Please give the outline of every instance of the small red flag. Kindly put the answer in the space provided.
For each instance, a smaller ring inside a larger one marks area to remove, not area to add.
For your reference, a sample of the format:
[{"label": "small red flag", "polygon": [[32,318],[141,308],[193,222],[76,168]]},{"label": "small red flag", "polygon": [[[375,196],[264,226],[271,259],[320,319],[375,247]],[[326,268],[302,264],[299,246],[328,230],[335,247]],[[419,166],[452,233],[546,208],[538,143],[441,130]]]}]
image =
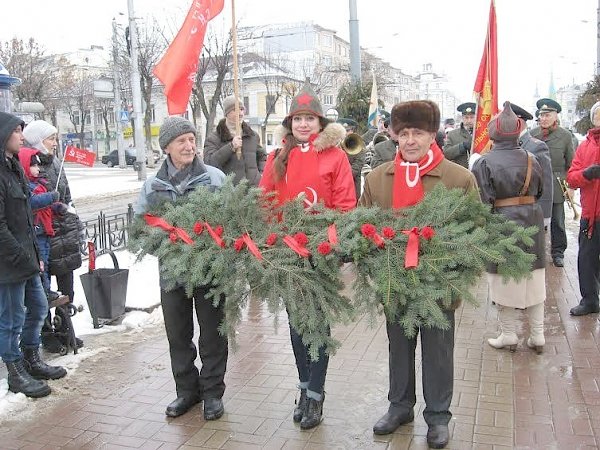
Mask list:
[{"label": "small red flag", "polygon": [[93,167],[96,157],[96,153],[92,152],[72,146],[67,146],[65,150],[65,154],[64,159],[65,162],[72,162],[86,166]]},{"label": "small red flag", "polygon": [[477,101],[475,129],[473,139],[472,152],[477,153],[485,153],[491,145],[488,133],[487,126],[493,116],[498,113],[498,70],[497,47],[497,29],[495,7],[494,0],[491,0],[489,14],[489,18],[485,45],[473,92],[477,95]]},{"label": "small red flag", "polygon": [[224,0],[194,0],[182,26],[163,57],[155,67],[152,73],[164,84],[164,93],[167,98],[168,111],[170,115],[185,113],[196,74],[199,59],[208,22],[222,11],[224,4]]}]

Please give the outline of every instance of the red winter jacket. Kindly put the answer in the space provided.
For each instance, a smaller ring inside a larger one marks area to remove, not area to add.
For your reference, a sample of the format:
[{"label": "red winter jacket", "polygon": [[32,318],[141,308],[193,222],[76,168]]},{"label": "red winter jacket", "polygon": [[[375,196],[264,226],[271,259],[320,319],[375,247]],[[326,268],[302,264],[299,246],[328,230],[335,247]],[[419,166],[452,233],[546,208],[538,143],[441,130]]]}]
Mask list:
[{"label": "red winter jacket", "polygon": [[595,128],[588,131],[585,141],[580,144],[576,152],[566,178],[570,188],[579,188],[580,192],[582,211],[582,219],[589,219],[589,234],[593,231],[594,222],[600,219],[600,179],[590,180],[586,179],[583,175],[583,171],[592,164],[600,164],[600,128]]}]

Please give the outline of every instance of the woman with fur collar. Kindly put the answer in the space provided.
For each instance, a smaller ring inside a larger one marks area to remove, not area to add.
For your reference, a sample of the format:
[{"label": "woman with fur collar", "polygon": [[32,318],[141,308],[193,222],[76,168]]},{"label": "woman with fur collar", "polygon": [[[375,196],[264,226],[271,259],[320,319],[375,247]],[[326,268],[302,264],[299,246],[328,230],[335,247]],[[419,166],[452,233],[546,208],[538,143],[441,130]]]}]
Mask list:
[{"label": "woman with fur collar", "polygon": [[[239,118],[241,125],[241,136],[236,136],[235,125],[236,114],[235,109],[236,98],[232,95],[223,100],[223,109],[225,117],[218,123],[216,130],[208,135],[204,147],[203,159],[206,164],[219,168],[227,175],[234,173],[234,184],[239,183],[242,179],[247,179],[250,185],[257,186],[264,168],[267,155],[260,143],[260,139],[257,133],[253,131],[247,123],[243,122],[244,112],[245,110],[243,104],[239,104]],[[240,148],[242,157],[238,159],[236,152]]]},{"label": "woman with fur collar", "polygon": [[[345,153],[338,145],[345,136],[345,130],[340,124],[332,123],[324,117],[321,104],[308,82],[292,101],[289,113],[278,130],[278,135],[282,138],[282,147],[269,154],[263,175],[259,184],[267,193],[275,191],[277,202],[281,204],[301,196],[309,210],[316,203],[321,202],[328,208],[346,211],[355,207],[356,197],[351,168]],[[319,360],[312,361],[299,333],[290,326],[290,335],[299,376],[300,397],[296,404],[293,415],[294,422],[300,422],[301,429],[312,429],[321,422],[324,397],[324,386],[329,358],[324,347],[319,349]]]}]

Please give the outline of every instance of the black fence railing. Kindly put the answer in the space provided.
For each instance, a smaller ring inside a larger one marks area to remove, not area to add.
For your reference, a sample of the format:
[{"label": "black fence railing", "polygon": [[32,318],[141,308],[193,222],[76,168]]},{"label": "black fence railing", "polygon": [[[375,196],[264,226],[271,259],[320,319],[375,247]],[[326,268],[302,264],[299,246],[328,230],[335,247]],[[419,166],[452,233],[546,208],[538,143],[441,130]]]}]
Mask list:
[{"label": "black fence railing", "polygon": [[128,204],[127,212],[112,214],[105,214],[101,211],[96,219],[87,220],[82,222],[84,226],[84,241],[81,245],[81,253],[86,257],[88,253],[87,242],[91,240],[94,244],[98,253],[107,250],[117,250],[125,248],[127,244],[128,232],[128,226],[132,223],[134,215],[132,204]]}]

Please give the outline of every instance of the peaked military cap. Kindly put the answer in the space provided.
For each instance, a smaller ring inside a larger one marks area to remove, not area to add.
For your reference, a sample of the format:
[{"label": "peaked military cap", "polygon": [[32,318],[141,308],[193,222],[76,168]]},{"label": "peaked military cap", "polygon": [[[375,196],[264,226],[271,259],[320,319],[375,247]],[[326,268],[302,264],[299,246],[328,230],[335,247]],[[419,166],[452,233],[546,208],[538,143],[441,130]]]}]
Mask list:
[{"label": "peaked military cap", "polygon": [[380,110],[379,113],[380,116],[383,120],[390,119],[390,113],[388,111],[384,110]]},{"label": "peaked military cap", "polygon": [[545,98],[541,98],[543,99],[539,99],[536,103],[537,108],[542,112],[553,111],[560,113],[562,109],[560,104],[554,100],[553,99]]},{"label": "peaked military cap", "polygon": [[526,121],[533,119],[533,115],[529,113],[529,112],[517,105],[513,103],[510,104],[511,108],[516,115],[520,118]]},{"label": "peaked military cap", "polygon": [[337,123],[339,123],[343,125],[345,127],[352,127],[356,128],[358,125],[358,124],[354,119],[350,118],[339,118],[337,121]]},{"label": "peaked military cap", "polygon": [[461,104],[457,107],[457,111],[464,115],[469,114],[475,114],[476,108],[476,104],[473,102],[468,102]]}]

